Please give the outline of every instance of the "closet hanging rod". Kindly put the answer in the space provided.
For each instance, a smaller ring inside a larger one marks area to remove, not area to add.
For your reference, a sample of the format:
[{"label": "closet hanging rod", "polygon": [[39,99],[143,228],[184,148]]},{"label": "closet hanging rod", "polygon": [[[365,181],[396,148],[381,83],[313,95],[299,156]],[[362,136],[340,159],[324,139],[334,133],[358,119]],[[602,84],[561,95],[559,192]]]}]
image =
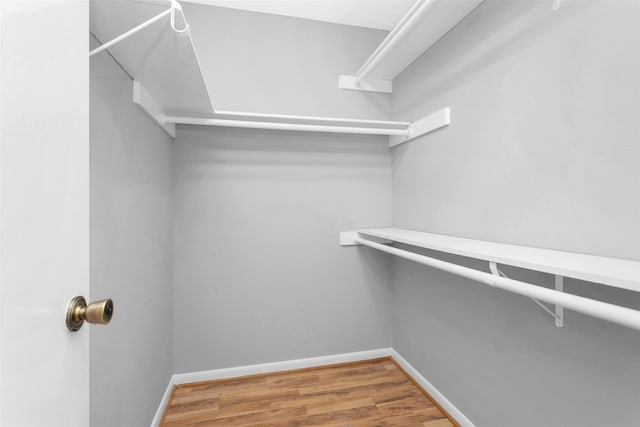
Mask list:
[{"label": "closet hanging rod", "polygon": [[416,0],[410,8],[361,66],[354,75],[338,75],[338,87],[342,89],[382,93],[393,93],[393,80],[461,21],[484,0]]},{"label": "closet hanging rod", "polygon": [[[189,25],[186,21],[181,5],[175,0],[170,0],[170,8],[162,12],[124,33],[107,42],[95,49],[89,52],[89,58],[107,49],[112,46],[146,28],[156,22],[169,15],[170,15],[170,24],[172,29],[179,34],[188,34],[189,29]],[[178,29],[175,24],[176,18],[176,9],[180,12],[183,21],[185,25],[183,29]]]},{"label": "closet hanging rod", "polygon": [[387,36],[383,41],[357,72],[355,76],[355,82],[356,84],[369,75],[383,58],[397,45],[419,20],[419,19],[430,7],[434,0],[417,0],[414,4]]},{"label": "closet hanging rod", "polygon": [[372,128],[366,127],[359,127],[320,125],[273,122],[267,122],[236,120],[232,120],[170,116],[164,116],[165,123],[208,126],[243,128],[277,130],[317,132],[333,133],[352,134],[407,136],[411,135],[409,129]]},{"label": "closet hanging rod", "polygon": [[138,32],[159,20],[171,14],[171,9],[168,9],[128,31],[117,37],[103,44],[97,48],[89,52],[89,57],[93,56],[103,51]]},{"label": "closet hanging rod", "polygon": [[640,311],[550,289],[508,278],[491,274],[437,259],[371,241],[356,235],[353,242],[384,252],[457,275],[497,288],[550,303],[560,305],[568,309],[628,327],[640,331]]},{"label": "closet hanging rod", "polygon": [[279,119],[284,121],[293,120],[297,120],[311,122],[325,122],[342,123],[352,125],[361,124],[365,125],[386,126],[391,126],[401,128],[405,128],[411,125],[411,122],[364,119],[355,119],[334,117],[312,116],[281,114],[279,114],[243,112],[220,110],[215,110],[214,116],[222,118],[227,116],[227,119],[236,119],[240,117],[249,117],[257,119]]}]

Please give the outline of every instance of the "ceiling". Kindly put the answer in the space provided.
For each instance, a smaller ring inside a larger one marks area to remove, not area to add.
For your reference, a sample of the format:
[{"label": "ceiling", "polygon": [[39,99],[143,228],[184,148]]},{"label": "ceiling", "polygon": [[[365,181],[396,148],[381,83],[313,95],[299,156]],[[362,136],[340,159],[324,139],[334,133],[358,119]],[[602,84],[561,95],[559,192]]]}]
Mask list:
[{"label": "ceiling", "polygon": [[336,23],[385,30],[390,31],[416,0],[182,0],[188,2],[244,10]]}]

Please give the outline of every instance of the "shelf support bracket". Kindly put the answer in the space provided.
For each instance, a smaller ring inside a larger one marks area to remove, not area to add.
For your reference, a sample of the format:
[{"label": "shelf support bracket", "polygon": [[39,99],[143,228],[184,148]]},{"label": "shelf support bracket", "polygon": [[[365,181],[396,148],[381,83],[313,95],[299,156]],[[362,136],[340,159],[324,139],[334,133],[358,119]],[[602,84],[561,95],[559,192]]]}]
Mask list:
[{"label": "shelf support bracket", "polygon": [[393,88],[393,84],[392,80],[368,78],[359,79],[359,77],[347,75],[340,75],[338,85],[340,89],[384,93],[392,93]]},{"label": "shelf support bracket", "polygon": [[[564,321],[564,315],[563,306],[559,305],[560,304],[555,304],[555,323],[556,327],[563,327]],[[564,292],[564,277],[559,275],[555,275],[555,287],[556,291]]]},{"label": "shelf support bracket", "polygon": [[174,123],[167,122],[166,117],[163,110],[148,91],[137,81],[133,80],[133,103],[137,105],[169,135],[174,139],[176,136],[176,131]]},{"label": "shelf support bracket", "polygon": [[409,134],[404,136],[389,136],[389,146],[393,147],[410,141],[421,136],[437,130],[447,126],[451,123],[451,107],[446,107],[412,123],[409,127]]},{"label": "shelf support bracket", "polygon": [[[563,321],[564,317],[563,308],[561,305],[555,304],[555,310],[553,311],[541,302],[534,298],[529,297],[532,301],[540,307],[551,316],[555,319],[555,327],[563,327]],[[490,270],[493,275],[509,278],[508,276],[499,269],[496,262],[490,261],[489,264]],[[563,276],[555,275],[555,290],[563,293]]]}]

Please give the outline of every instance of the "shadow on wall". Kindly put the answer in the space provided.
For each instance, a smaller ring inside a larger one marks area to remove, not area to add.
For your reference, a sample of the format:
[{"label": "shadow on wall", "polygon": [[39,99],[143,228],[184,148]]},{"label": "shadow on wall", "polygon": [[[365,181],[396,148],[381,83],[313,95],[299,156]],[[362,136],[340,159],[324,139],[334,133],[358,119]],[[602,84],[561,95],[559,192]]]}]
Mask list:
[{"label": "shadow on wall", "polygon": [[[388,174],[391,160],[387,136],[325,134],[319,133],[274,131],[268,130],[218,128],[214,130],[205,127],[191,126],[180,131],[179,139],[188,132],[190,150],[184,154],[192,166],[187,173],[194,177],[219,173],[241,175],[252,175],[267,174],[273,177],[279,175],[286,180],[294,173],[297,179],[329,179],[336,180],[347,179],[368,180],[372,174],[379,176],[381,172]],[[184,143],[179,140],[177,144]]]}]

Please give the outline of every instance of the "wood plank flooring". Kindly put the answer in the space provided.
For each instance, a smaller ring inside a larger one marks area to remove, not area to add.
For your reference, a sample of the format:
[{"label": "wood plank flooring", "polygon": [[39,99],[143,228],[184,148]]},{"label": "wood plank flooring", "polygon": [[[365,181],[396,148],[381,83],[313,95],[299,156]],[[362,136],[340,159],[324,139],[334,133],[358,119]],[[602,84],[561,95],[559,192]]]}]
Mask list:
[{"label": "wood plank flooring", "polygon": [[165,427],[246,426],[328,426],[383,427],[388,426],[451,427],[459,425],[449,419],[424,391],[411,381],[407,375],[389,358],[368,361],[231,379],[180,385],[175,387],[161,423]]}]

